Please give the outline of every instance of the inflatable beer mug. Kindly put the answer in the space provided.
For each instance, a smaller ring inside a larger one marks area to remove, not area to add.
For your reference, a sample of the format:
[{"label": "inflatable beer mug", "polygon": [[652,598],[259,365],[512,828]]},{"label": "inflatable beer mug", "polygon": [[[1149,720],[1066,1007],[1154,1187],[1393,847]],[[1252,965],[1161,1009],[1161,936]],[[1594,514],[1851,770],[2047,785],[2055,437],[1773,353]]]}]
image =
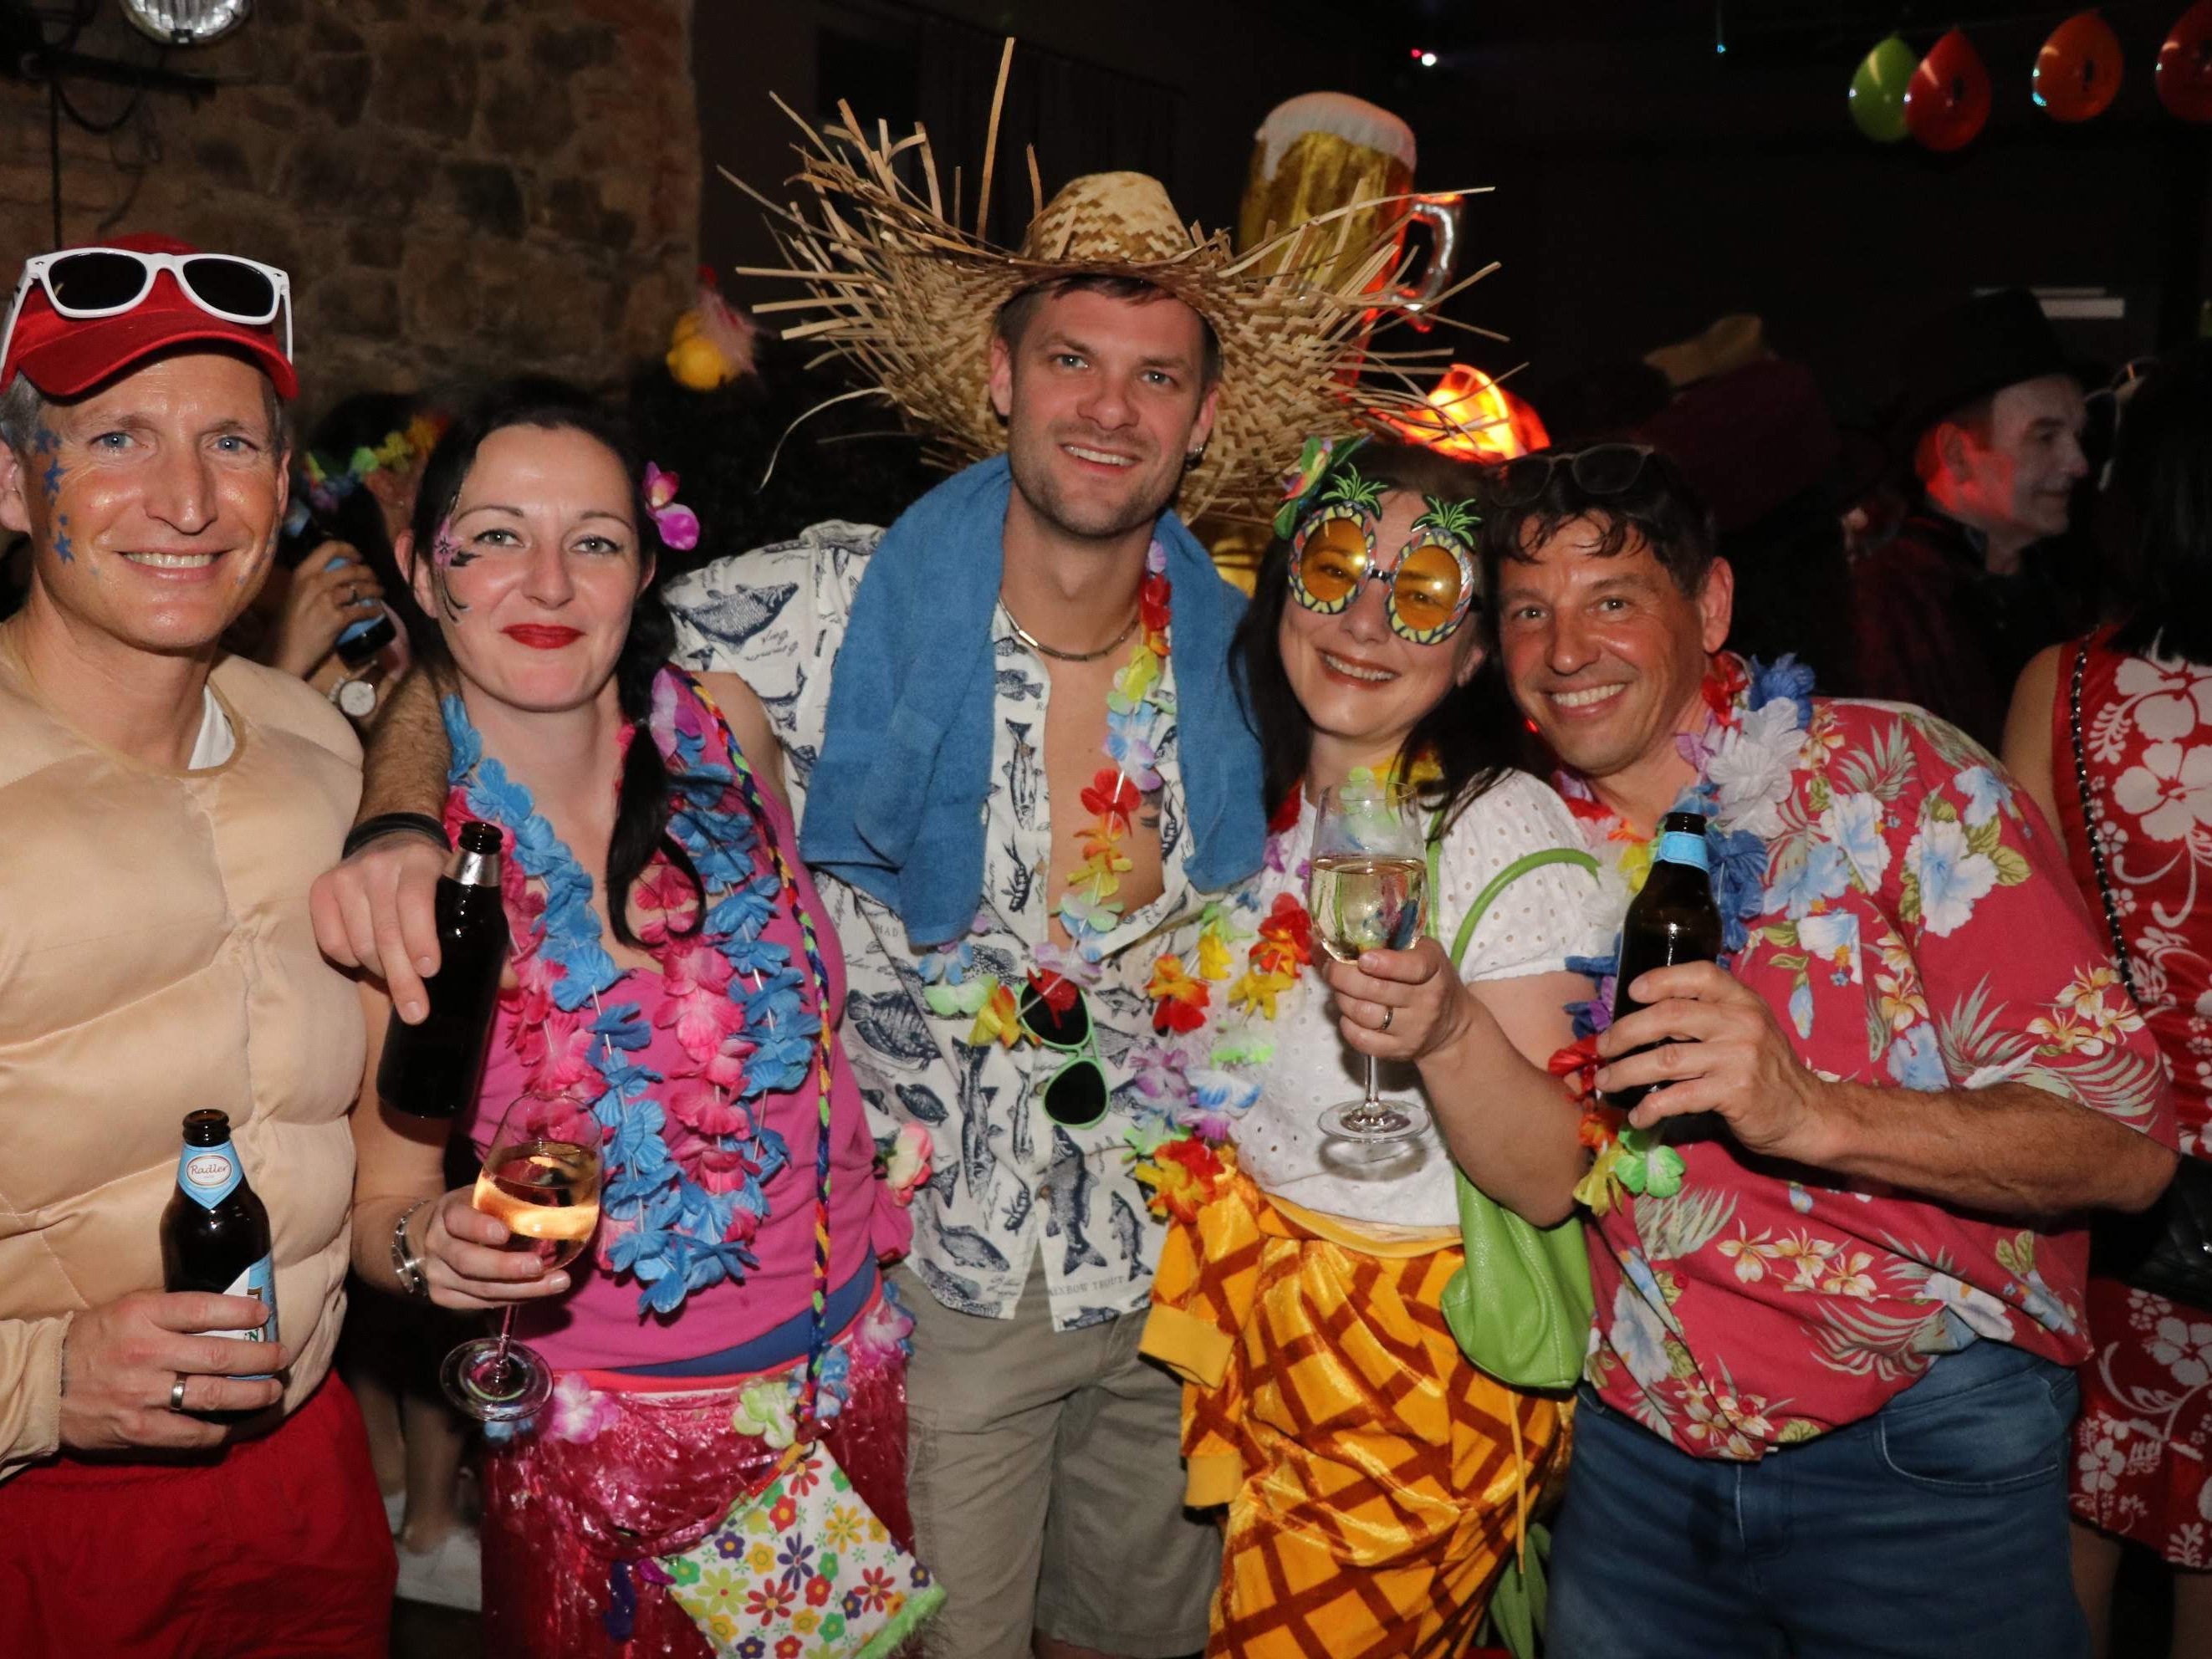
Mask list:
[{"label": "inflatable beer mug", "polygon": [[[1295,258],[1312,264],[1312,279],[1331,286],[1348,282],[1395,225],[1401,246],[1408,227],[1419,222],[1428,229],[1431,253],[1411,284],[1401,281],[1396,260],[1385,266],[1374,282],[1378,299],[1385,294],[1415,314],[1440,298],[1450,283],[1459,252],[1460,198],[1413,194],[1418,149],[1411,127],[1392,112],[1349,94],[1317,91],[1291,99],[1272,111],[1258,130],[1235,244],[1239,253],[1257,246],[1281,228],[1322,219],[1298,242],[1285,244],[1271,269]],[[1201,532],[1224,574],[1249,593],[1267,539],[1264,526],[1211,524]]]},{"label": "inflatable beer mug", "polygon": [[1290,99],[1270,112],[1259,130],[1241,210],[1237,246],[1240,252],[1259,245],[1273,230],[1364,204],[1316,230],[1300,252],[1309,258],[1326,242],[1340,247],[1337,264],[1321,267],[1328,275],[1345,275],[1397,221],[1401,231],[1416,222],[1427,227],[1432,250],[1417,283],[1394,289],[1398,301],[1415,309],[1440,297],[1450,281],[1458,257],[1459,197],[1413,195],[1418,149],[1412,130],[1402,119],[1379,106],[1347,94],[1320,91]]}]

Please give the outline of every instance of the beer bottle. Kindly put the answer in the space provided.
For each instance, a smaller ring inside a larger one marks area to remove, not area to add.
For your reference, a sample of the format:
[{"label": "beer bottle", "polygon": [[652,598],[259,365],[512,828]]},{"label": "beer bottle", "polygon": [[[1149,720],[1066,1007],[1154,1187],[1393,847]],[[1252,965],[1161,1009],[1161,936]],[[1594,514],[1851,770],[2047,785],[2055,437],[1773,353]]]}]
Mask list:
[{"label": "beer bottle", "polygon": [[[1685,963],[1715,961],[1720,954],[1723,937],[1722,921],[1711,890],[1705,816],[1695,812],[1669,812],[1662,821],[1649,877],[1628,909],[1624,924],[1613,1017],[1615,1023],[1645,1006],[1629,995],[1629,988],[1644,972]],[[1607,1103],[1623,1110],[1632,1110],[1655,1085],[1645,1085],[1607,1094]],[[1657,1044],[1631,1051],[1639,1054]]]},{"label": "beer bottle", "polygon": [[379,1097],[396,1109],[429,1118],[453,1119],[474,1105],[493,1027],[509,934],[501,896],[501,839],[496,825],[472,821],[462,825],[457,850],[436,890],[435,915],[441,954],[439,969],[425,984],[429,1012],[419,1024],[409,1025],[393,1013],[388,1026],[377,1075]]},{"label": "beer bottle", "polygon": [[217,1331],[207,1334],[272,1343],[279,1340],[270,1225],[265,1206],[249,1185],[231,1139],[228,1115],[221,1110],[202,1109],[185,1115],[176,1189],[163,1212],[160,1230],[166,1290],[172,1291],[210,1291],[260,1301],[268,1311],[260,1328]]}]

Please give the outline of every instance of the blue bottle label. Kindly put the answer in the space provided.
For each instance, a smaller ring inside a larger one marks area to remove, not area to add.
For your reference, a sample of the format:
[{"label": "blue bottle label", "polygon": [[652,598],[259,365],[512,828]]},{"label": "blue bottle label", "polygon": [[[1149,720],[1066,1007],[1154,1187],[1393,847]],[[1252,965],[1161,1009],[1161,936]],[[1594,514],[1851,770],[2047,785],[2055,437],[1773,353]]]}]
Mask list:
[{"label": "blue bottle label", "polygon": [[[273,1256],[265,1255],[240,1273],[222,1293],[228,1296],[248,1298],[260,1302],[266,1310],[265,1318],[258,1327],[205,1332],[205,1335],[273,1343],[278,1340],[278,1321],[274,1287]],[[262,1380],[273,1373],[240,1374],[240,1380]]]},{"label": "blue bottle label", "polygon": [[1707,844],[1705,836],[1682,832],[1665,832],[1659,836],[1654,854],[1655,861],[1680,864],[1710,872]]},{"label": "blue bottle label", "polygon": [[[337,638],[339,646],[349,644],[363,636],[382,619],[383,612],[378,611],[348,625]],[[342,554],[328,561],[324,568],[327,571],[347,562],[346,558]]]},{"label": "blue bottle label", "polygon": [[243,1179],[238,1158],[230,1141],[211,1147],[185,1146],[180,1158],[177,1183],[179,1190],[203,1207],[211,1210],[237,1189]]}]

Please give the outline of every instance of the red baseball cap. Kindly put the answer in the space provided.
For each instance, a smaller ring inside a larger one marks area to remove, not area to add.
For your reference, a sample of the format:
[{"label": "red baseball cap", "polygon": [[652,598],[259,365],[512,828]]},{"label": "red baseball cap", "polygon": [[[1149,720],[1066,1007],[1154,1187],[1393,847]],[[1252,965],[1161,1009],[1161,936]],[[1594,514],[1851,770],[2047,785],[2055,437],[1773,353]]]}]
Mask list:
[{"label": "red baseball cap", "polygon": [[[173,270],[156,273],[150,292],[132,309],[110,316],[84,319],[64,317],[55,310],[42,283],[33,283],[26,295],[0,369],[0,389],[9,384],[19,370],[48,397],[68,398],[88,391],[159,351],[185,343],[203,341],[240,348],[269,375],[280,396],[289,400],[298,394],[297,379],[273,321],[259,325],[231,321],[204,310],[185,293]],[[133,233],[89,246],[151,253],[188,255],[204,252],[172,236]]]}]

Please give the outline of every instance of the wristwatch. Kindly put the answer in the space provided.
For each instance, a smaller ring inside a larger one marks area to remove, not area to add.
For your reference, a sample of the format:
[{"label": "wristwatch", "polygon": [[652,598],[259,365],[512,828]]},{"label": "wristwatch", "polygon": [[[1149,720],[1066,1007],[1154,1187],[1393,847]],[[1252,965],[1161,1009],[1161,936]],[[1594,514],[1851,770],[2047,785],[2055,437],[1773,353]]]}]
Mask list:
[{"label": "wristwatch", "polygon": [[414,1252],[407,1231],[413,1216],[433,1199],[423,1199],[407,1207],[394,1224],[390,1243],[391,1264],[404,1291],[420,1299],[429,1299],[430,1289],[422,1258]]},{"label": "wristwatch", "polygon": [[366,719],[375,711],[377,698],[376,687],[364,679],[348,678],[340,681],[332,690],[330,698],[344,714],[356,720]]}]

